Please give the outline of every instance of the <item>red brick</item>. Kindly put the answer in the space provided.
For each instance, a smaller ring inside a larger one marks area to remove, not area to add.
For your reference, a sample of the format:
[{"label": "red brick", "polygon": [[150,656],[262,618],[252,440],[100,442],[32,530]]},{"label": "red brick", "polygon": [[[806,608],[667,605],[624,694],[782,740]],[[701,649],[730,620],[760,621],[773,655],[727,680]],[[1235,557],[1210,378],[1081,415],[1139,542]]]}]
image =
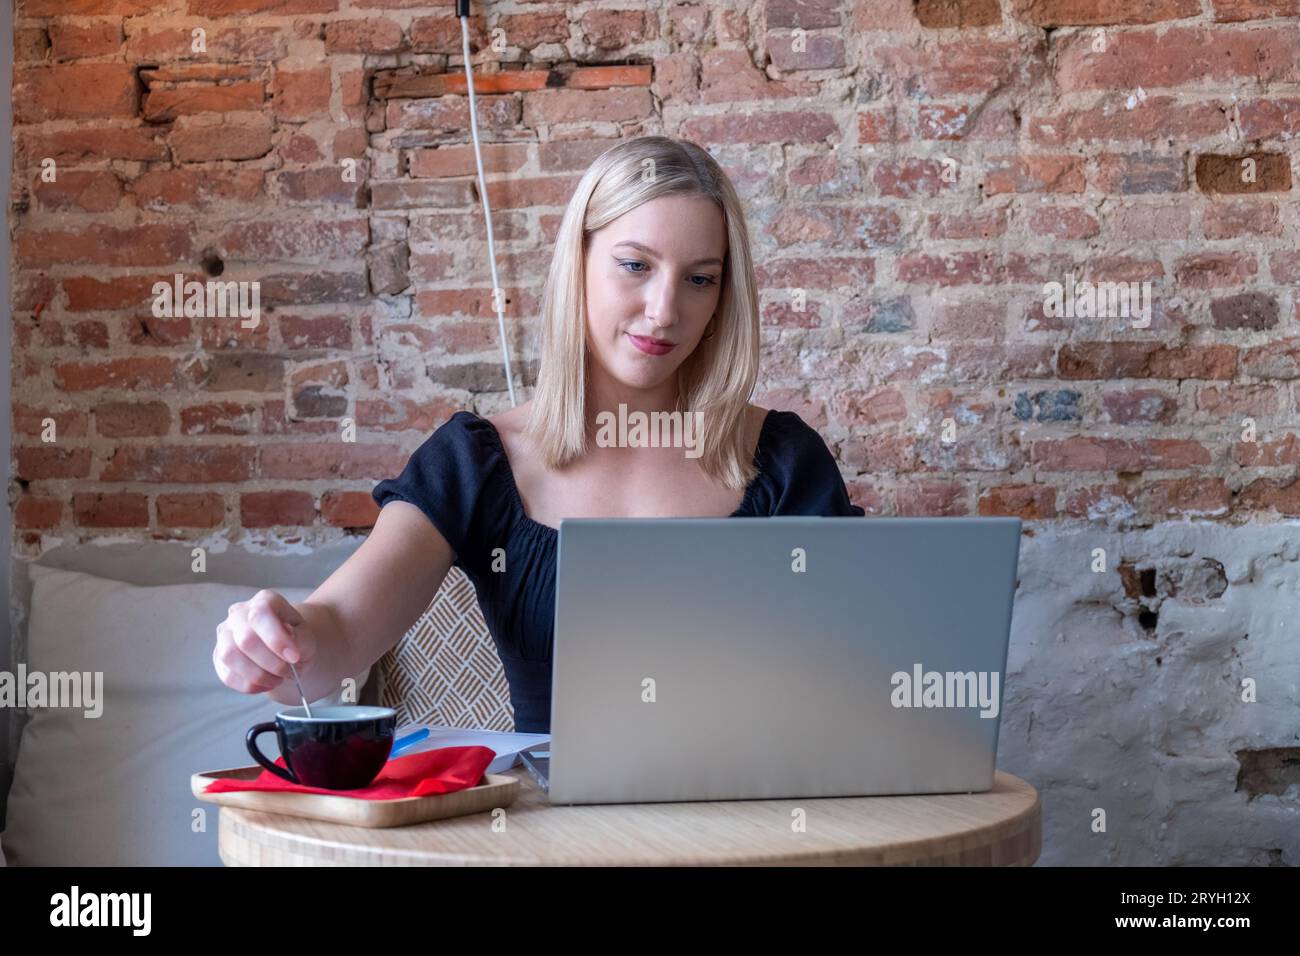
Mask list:
[{"label": "red brick", "polygon": [[1163,31],[1109,31],[1105,52],[1093,52],[1093,36],[1085,32],[1062,38],[1056,65],[1056,80],[1064,92],[1100,88],[1131,89],[1141,86],[1147,90],[1211,81],[1222,82],[1251,79],[1263,83],[1293,83],[1300,79],[1300,32],[1292,28],[1267,27],[1249,30],[1199,27],[1176,27]]},{"label": "red brick", "polygon": [[219,493],[196,493],[194,494],[161,494],[157,496],[156,503],[157,521],[160,526],[171,527],[192,527],[209,528],[221,525],[225,516],[225,501]]},{"label": "red brick", "polygon": [[1057,373],[1063,379],[1182,378],[1207,379],[1231,379],[1235,377],[1237,366],[1237,348],[1227,345],[1187,346],[1169,347],[1155,342],[1072,342],[1062,346],[1057,358]]},{"label": "red brick", "polygon": [[1275,341],[1267,345],[1252,348],[1244,352],[1241,359],[1243,373],[1259,378],[1300,379],[1300,338],[1290,338]]},{"label": "red brick", "polygon": [[206,116],[196,121],[190,117],[181,117],[174,125],[169,141],[176,162],[206,162],[220,160],[243,160],[259,158],[270,152],[272,147],[272,127],[269,118],[261,117],[255,120],[211,123]]},{"label": "red brick", "polygon": [[167,406],[160,402],[131,403],[123,402],[99,403],[95,408],[96,433],[106,437],[130,437],[165,436],[170,432],[171,414]]},{"label": "red brick", "polygon": [[17,239],[18,257],[28,268],[46,268],[57,264],[80,263],[121,266],[145,266],[168,265],[188,260],[192,255],[193,228],[177,224],[143,224],[120,228],[97,224],[82,227],[74,231],[19,231]]},{"label": "red brick", "polygon": [[1035,441],[1032,448],[1032,462],[1042,471],[1138,471],[1187,468],[1210,464],[1210,452],[1198,442],[1184,439],[1125,439],[1078,436],[1062,439],[1047,439]]},{"label": "red brick", "polygon": [[54,19],[49,26],[49,36],[52,55],[55,60],[64,60],[109,55],[117,52],[123,41],[121,22],[104,20],[80,24],[72,24]]},{"label": "red brick", "polygon": [[327,54],[344,53],[393,53],[403,48],[404,40],[400,25],[394,21],[382,18],[336,20],[325,26],[325,49]]},{"label": "red brick", "polygon": [[56,499],[39,497],[31,495],[25,495],[18,499],[15,515],[15,527],[22,529],[44,530],[55,528],[60,524],[63,514],[63,502]]},{"label": "red brick", "polygon": [[771,224],[770,231],[780,248],[809,243],[838,242],[853,237],[858,248],[870,249],[893,245],[901,239],[901,219],[893,209],[878,205],[841,206],[837,205],[805,205],[787,204]]},{"label": "red brick", "polygon": [[971,212],[933,213],[928,218],[928,234],[931,239],[991,239],[1002,235],[1006,232],[1008,213],[1006,207],[980,208]]},{"label": "red brick", "polygon": [[1038,485],[1004,485],[987,489],[977,502],[977,514],[985,516],[1006,516],[1017,517],[1023,520],[1042,520],[1057,517],[1056,490],[1050,486]]},{"label": "red brick", "polygon": [[868,110],[864,110],[858,113],[858,143],[865,144],[892,143],[905,141],[908,137],[906,131],[900,128],[895,107],[889,106]]},{"label": "red brick", "polygon": [[1267,441],[1237,442],[1233,447],[1233,458],[1240,467],[1282,467],[1300,464],[1300,439],[1295,432],[1288,432],[1276,440]]},{"label": "red brick", "polygon": [[329,526],[348,528],[372,528],[378,517],[379,509],[369,492],[359,491],[329,491],[322,496],[320,507],[322,517]]},{"label": "red brick", "polygon": [[176,359],[162,356],[152,357],[121,357],[102,362],[55,362],[53,369],[54,380],[57,387],[68,392],[102,389],[106,388],[136,390],[162,389],[179,387],[186,382],[186,377]]},{"label": "red brick", "polygon": [[1028,122],[1030,137],[1035,143],[1048,146],[1062,146],[1080,143],[1111,143],[1128,140],[1149,143],[1163,137],[1179,140],[1217,139],[1227,128],[1226,114],[1231,105],[1212,100],[1189,103],[1175,97],[1150,95],[1140,102],[1132,92],[1105,95],[1091,107],[1070,109],[1031,118]]},{"label": "red brick", "polygon": [[983,302],[964,299],[960,302],[935,302],[930,332],[933,339],[966,341],[985,339],[1003,340],[1007,308],[1005,302]]},{"label": "red brick", "polygon": [[921,26],[929,28],[975,28],[998,25],[1002,20],[999,0],[916,0],[915,13],[917,21]]},{"label": "red brick", "polygon": [[1118,424],[1146,423],[1161,424],[1173,424],[1178,411],[1178,397],[1153,389],[1129,389],[1102,393],[1102,404],[1109,420]]},{"label": "red brick", "polygon": [[262,444],[260,448],[259,476],[272,479],[301,480],[323,478],[363,479],[380,479],[401,472],[409,455],[398,446],[350,443],[336,439],[328,442],[308,444]]},{"label": "red brick", "polygon": [[16,447],[14,451],[16,466],[14,477],[28,481],[47,479],[89,478],[92,456],[88,448],[38,447]]},{"label": "red brick", "polygon": [[805,35],[801,39],[802,50],[795,49],[795,36],[782,32],[768,34],[766,38],[766,50],[769,60],[776,69],[785,72],[805,70],[822,70],[843,68],[845,64],[845,53],[844,42],[840,37],[822,34]]},{"label": "red brick", "polygon": [[1164,156],[1145,154],[1133,155],[1103,154],[1097,157],[1097,174],[1094,183],[1099,191],[1124,195],[1186,191],[1188,184],[1183,156]]},{"label": "red brick", "polygon": [[951,183],[943,178],[948,167],[938,159],[910,158],[901,160],[883,160],[877,163],[872,174],[872,181],[880,195],[901,198],[909,198],[920,196],[931,198],[956,188],[961,182],[961,169],[957,166],[949,176]]},{"label": "red brick", "polygon": [[1284,480],[1280,483],[1271,479],[1259,478],[1240,490],[1237,499],[1237,508],[1246,508],[1258,510],[1273,509],[1286,516],[1300,516],[1300,479]]},{"label": "red brick", "polygon": [[786,289],[797,288],[836,291],[843,289],[847,285],[858,286],[873,283],[875,277],[874,260],[867,258],[839,257],[819,257],[815,258],[782,258],[755,263],[756,278],[763,289]]},{"label": "red brick", "polygon": [[596,8],[584,12],[579,19],[578,26],[587,43],[602,51],[618,50],[630,45],[655,39],[658,35],[657,20],[648,18],[644,12],[636,10],[607,10]]},{"label": "red brick", "polygon": [[715,144],[734,144],[789,143],[822,144],[828,141],[838,141],[840,132],[838,121],[828,113],[813,110],[801,111],[767,111],[751,114],[727,114],[716,116],[690,116],[683,121],[678,135],[706,147]]},{"label": "red brick", "polygon": [[354,257],[362,254],[369,240],[369,221],[364,219],[310,220],[290,221],[281,220],[248,222],[230,227],[221,235],[220,244],[228,256],[246,259],[266,259],[314,262],[323,260]]},{"label": "red brick", "polygon": [[1186,240],[1190,230],[1190,210],[1186,203],[1174,206],[1143,204],[1110,208],[1106,210],[1106,230],[1109,235],[1126,241],[1164,239]]},{"label": "red brick", "polygon": [[1141,488],[1138,498],[1140,511],[1158,520],[1173,516],[1223,515],[1227,513],[1232,503],[1232,492],[1221,477],[1188,477],[1181,478],[1154,480]]},{"label": "red brick", "polygon": [[[457,130],[467,128],[469,123],[468,96],[449,96],[438,99],[394,100],[387,102],[385,121],[388,129],[415,130]],[[520,122],[521,108],[519,101],[513,96],[480,96],[476,94],[477,121],[480,130],[503,130],[513,128]]]},{"label": "red brick", "polygon": [[314,523],[316,511],[314,499],[310,493],[293,491],[246,492],[240,496],[240,523],[243,527],[308,526]]},{"label": "red brick", "polygon": [[32,124],[58,119],[102,118],[116,116],[133,117],[139,109],[139,83],[132,67],[117,63],[75,63],[69,64],[15,69],[13,95],[15,124]]},{"label": "red brick", "polygon": [[115,209],[121,200],[123,193],[121,183],[116,174],[111,171],[82,171],[69,170],[59,172],[54,182],[45,182],[38,174],[32,184],[33,192],[42,207],[54,211],[106,212]]},{"label": "red brick", "polygon": [[1243,137],[1248,140],[1287,139],[1300,135],[1300,99],[1276,98],[1278,99],[1245,101],[1238,105],[1239,123]]},{"label": "red brick", "polygon": [[1082,208],[1038,207],[1032,213],[1029,220],[1029,228],[1032,235],[1046,235],[1057,239],[1076,240],[1089,238],[1098,234],[1100,227],[1098,220]]},{"label": "red brick", "polygon": [[316,116],[328,116],[331,94],[331,69],[327,66],[322,68],[297,71],[277,69],[273,86],[273,106],[276,116],[289,120],[304,120]]},{"label": "red brick", "polygon": [[73,515],[75,524],[84,527],[147,527],[149,523],[148,499],[146,495],[131,493],[114,493],[80,492],[73,495]]},{"label": "red brick", "polygon": [[903,421],[909,416],[904,394],[892,386],[868,390],[852,389],[837,393],[832,400],[832,408],[839,420],[850,427],[868,426],[881,423]]},{"label": "red brick", "polygon": [[495,215],[496,210],[520,209],[537,206],[566,206],[573,194],[580,177],[576,176],[557,176],[549,177],[503,179],[488,183],[489,202]]},{"label": "red brick", "polygon": [[49,132],[23,130],[18,132],[15,159],[16,167],[39,165],[41,159],[48,157],[60,165],[121,159],[145,162],[159,161],[168,157],[166,145],[153,129],[137,127],[121,128],[83,125],[75,129]]},{"label": "red brick", "polygon": [[[1234,194],[1288,191],[1291,187],[1290,156],[1284,153],[1269,153],[1256,151],[1242,156],[1212,155],[1197,156],[1196,167],[1196,178],[1199,188],[1205,193],[1230,193]],[[1254,164],[1252,181],[1246,179],[1249,169],[1248,161]]]},{"label": "red brick", "polygon": [[261,81],[217,85],[190,85],[168,88],[151,89],[144,97],[143,114],[147,121],[158,123],[168,123],[183,115],[257,110],[261,108],[266,96],[265,86]]},{"label": "red brick", "polygon": [[[157,0],[77,0],[75,13],[79,16],[135,16],[156,13]],[[69,14],[69,0],[21,0],[18,11],[19,15],[25,17],[63,17]]]},{"label": "red brick", "polygon": [[298,316],[290,314],[282,314],[277,317],[280,334],[285,347],[289,349],[326,349],[333,348],[348,349],[352,347],[352,323],[348,318],[340,316]]},{"label": "red brick", "polygon": [[253,477],[256,449],[244,446],[186,445],[143,446],[130,445],[119,447],[98,476],[100,481],[132,481],[207,484],[219,482],[245,481]]},{"label": "red brick", "polygon": [[[477,169],[473,146],[445,146],[437,149],[417,149],[410,153],[408,168],[409,175],[416,178],[433,177],[454,177],[476,175]],[[482,160],[485,174],[496,173],[516,173],[528,163],[529,147],[524,144],[488,144],[482,146]]]},{"label": "red brick", "polygon": [[227,201],[249,202],[263,198],[264,172],[254,169],[188,168],[162,168],[145,172],[129,185],[128,189],[141,207],[156,211],[165,211],[172,207],[206,207],[218,202]]},{"label": "red brick", "polygon": [[229,435],[245,435],[253,433],[256,419],[256,406],[237,402],[218,402],[209,404],[186,407],[181,410],[181,424],[180,433],[187,436],[212,434]]},{"label": "red brick", "polygon": [[984,189],[985,194],[1040,192],[1061,193],[1076,193],[1084,191],[1085,181],[1082,158],[1072,156],[1035,156],[992,158],[990,168],[985,172]]},{"label": "red brick", "polygon": [[[462,52],[462,30],[459,19],[453,16],[450,11],[444,15],[412,19],[409,30],[410,49],[416,53],[441,53],[459,56]],[[487,32],[486,19],[481,15],[475,14],[469,17],[469,31],[471,52],[487,49],[491,39]],[[419,7],[429,7],[429,3],[420,3]]]},{"label": "red brick", "polygon": [[1044,50],[1040,45],[1024,48],[1015,41],[974,38],[922,48],[912,45],[878,46],[871,52],[889,77],[912,96],[924,98],[956,94],[990,93],[1010,82],[1017,69],[1029,69],[1034,61],[1041,60]]},{"label": "red brick", "polygon": [[30,27],[16,29],[13,36],[14,44],[14,59],[16,63],[43,62],[49,58],[50,42],[48,31],[43,28]]},{"label": "red brick", "polygon": [[[705,103],[734,103],[752,100],[776,100],[801,95],[815,95],[815,87],[806,80],[795,77],[778,80],[769,79],[764,71],[755,65],[748,51],[741,49],[713,49],[701,55],[698,68],[700,100]],[[694,80],[695,66],[690,66],[690,93],[694,93]],[[662,78],[662,61],[656,61],[656,73]]]},{"label": "red brick", "polygon": [[1281,409],[1282,395],[1276,387],[1269,385],[1228,385],[1223,386],[1209,386],[1197,390],[1197,408],[1207,414],[1220,417],[1231,417],[1243,415],[1273,415]]},{"label": "red brick", "polygon": [[1281,17],[1300,17],[1300,0],[1212,0],[1215,19],[1221,22],[1234,22]]},{"label": "red brick", "polygon": [[[336,12],[339,7],[339,0],[188,0],[187,12],[192,16],[214,17],[231,15],[264,13],[278,15],[322,13]],[[361,6],[372,6],[374,3],[362,3]]]},{"label": "red brick", "polygon": [[615,123],[646,119],[653,113],[653,106],[650,90],[643,88],[622,88],[606,90],[554,90],[524,94],[523,113],[523,124],[533,127],[548,124],[607,122]]},{"label": "red brick", "polygon": [[1190,289],[1201,289],[1244,284],[1258,272],[1258,265],[1253,255],[1209,252],[1180,257],[1175,263],[1175,274],[1179,284]]},{"label": "red brick", "polygon": [[564,43],[571,37],[567,16],[563,10],[546,12],[532,12],[501,16],[496,23],[504,32],[507,45],[525,50],[529,50],[544,43]]},{"label": "red brick", "polygon": [[1276,283],[1300,283],[1300,252],[1292,251],[1280,251],[1272,254],[1269,261],[1271,276]]},{"label": "red brick", "polygon": [[1271,202],[1250,200],[1236,202],[1226,201],[1211,203],[1203,212],[1203,231],[1206,239],[1229,239],[1258,235],[1281,236],[1282,228],[1277,205]]},{"label": "red brick", "polygon": [[156,30],[145,25],[145,19],[126,21],[127,36],[126,57],[130,63],[168,63],[184,57],[205,62],[220,61],[278,61],[286,56],[292,32],[280,26],[254,26],[206,27],[205,52],[193,51],[192,25]]},{"label": "red brick", "polygon": [[1137,5],[1130,0],[1013,0],[1013,12],[1018,19],[1042,27],[1080,26],[1153,23],[1200,16],[1201,10],[1200,0],[1145,0]]},{"label": "red brick", "polygon": [[900,484],[895,490],[895,508],[897,516],[919,516],[940,517],[966,516],[969,512],[966,504],[967,490],[962,483],[951,481],[935,481],[910,484]]}]

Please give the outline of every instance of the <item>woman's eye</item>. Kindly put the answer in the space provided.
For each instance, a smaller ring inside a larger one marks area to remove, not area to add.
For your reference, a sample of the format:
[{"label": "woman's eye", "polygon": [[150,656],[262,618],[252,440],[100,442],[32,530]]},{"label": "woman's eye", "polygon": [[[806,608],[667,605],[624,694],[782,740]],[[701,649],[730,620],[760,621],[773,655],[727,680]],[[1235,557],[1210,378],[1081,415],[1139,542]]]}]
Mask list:
[{"label": "woman's eye", "polygon": [[[699,288],[706,288],[716,284],[716,280],[712,277],[707,275],[698,275],[690,277],[693,280],[705,280],[701,282],[692,281],[691,284]],[[619,262],[620,267],[637,266],[645,266],[645,264],[636,260],[624,260]],[[627,269],[633,274],[639,275],[644,273],[644,269]]]}]

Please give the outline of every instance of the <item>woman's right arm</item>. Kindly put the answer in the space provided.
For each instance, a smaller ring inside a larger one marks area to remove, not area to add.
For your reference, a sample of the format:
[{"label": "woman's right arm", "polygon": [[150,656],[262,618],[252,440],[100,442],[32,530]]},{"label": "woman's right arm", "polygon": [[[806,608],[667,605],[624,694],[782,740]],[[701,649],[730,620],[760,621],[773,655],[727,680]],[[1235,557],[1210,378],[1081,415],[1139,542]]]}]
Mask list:
[{"label": "woman's right arm", "polygon": [[228,618],[218,627],[214,663],[222,682],[244,693],[268,692],[275,701],[288,704],[301,702],[286,660],[298,652],[297,670],[309,702],[336,693],[344,679],[366,670],[398,642],[432,601],[456,556],[447,541],[418,507],[398,498],[383,505],[374,527],[360,547],[301,604],[293,605],[275,591],[265,590],[230,607]]}]

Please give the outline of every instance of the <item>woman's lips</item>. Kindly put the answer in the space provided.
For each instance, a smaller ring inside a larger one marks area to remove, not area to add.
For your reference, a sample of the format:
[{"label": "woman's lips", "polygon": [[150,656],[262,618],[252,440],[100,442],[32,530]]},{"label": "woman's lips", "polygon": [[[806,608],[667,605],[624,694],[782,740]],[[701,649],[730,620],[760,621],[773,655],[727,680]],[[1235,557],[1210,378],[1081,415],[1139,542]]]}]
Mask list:
[{"label": "woman's lips", "polygon": [[629,333],[628,335],[635,347],[647,354],[659,356],[664,355],[671,351],[675,347],[674,343],[665,344],[661,343],[654,339],[633,335]]}]

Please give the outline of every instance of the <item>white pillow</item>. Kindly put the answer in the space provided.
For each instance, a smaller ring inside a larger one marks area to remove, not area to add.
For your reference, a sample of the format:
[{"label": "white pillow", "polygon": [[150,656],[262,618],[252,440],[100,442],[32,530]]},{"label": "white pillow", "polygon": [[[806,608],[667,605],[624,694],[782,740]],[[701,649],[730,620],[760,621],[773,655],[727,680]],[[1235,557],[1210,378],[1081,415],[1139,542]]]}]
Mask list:
[{"label": "white pillow", "polygon": [[[9,866],[217,866],[218,807],[195,799],[189,781],[194,772],[253,764],[243,741],[246,729],[286,708],[264,694],[242,694],[222,684],[212,663],[216,626],[227,617],[229,604],[249,599],[258,589],[217,583],[140,587],[79,572],[30,565],[32,592],[26,672],[103,672],[101,717],[86,717],[84,708],[34,707],[21,735],[2,839]],[[295,604],[307,599],[313,589],[275,588]],[[274,734],[259,736],[259,744],[272,761],[278,754]],[[195,810],[201,810],[205,831],[194,832]],[[358,695],[370,671],[355,678]],[[341,690],[321,704],[341,700]]]}]

